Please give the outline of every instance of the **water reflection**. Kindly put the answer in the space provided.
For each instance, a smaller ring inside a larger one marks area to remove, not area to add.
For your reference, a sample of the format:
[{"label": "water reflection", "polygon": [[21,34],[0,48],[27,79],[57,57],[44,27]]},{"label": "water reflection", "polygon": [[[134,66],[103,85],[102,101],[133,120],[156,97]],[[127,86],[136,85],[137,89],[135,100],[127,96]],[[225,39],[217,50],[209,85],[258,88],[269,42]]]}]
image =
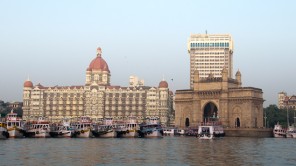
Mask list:
[{"label": "water reflection", "polygon": [[199,140],[194,137],[165,137],[162,139],[16,139],[0,140],[0,145],[1,149],[0,153],[1,165],[95,165],[294,165],[296,161],[294,154],[296,147],[296,139],[252,138],[245,138],[227,137],[215,140]]}]

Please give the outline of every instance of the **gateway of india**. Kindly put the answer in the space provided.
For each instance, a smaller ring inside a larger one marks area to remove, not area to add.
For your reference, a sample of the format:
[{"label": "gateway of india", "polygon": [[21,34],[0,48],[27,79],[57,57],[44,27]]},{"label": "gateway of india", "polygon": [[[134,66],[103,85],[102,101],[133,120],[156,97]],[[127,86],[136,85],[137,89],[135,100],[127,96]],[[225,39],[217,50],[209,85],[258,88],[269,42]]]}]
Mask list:
[{"label": "gateway of india", "polygon": [[177,90],[175,96],[175,125],[179,127],[196,127],[199,123],[217,120],[225,127],[258,128],[263,127],[263,94],[262,89],[251,87],[242,87],[242,76],[240,71],[236,71],[235,78],[232,78],[232,70],[233,42],[231,36],[227,34],[192,34],[188,41],[188,50],[190,57],[190,89],[181,90]]},{"label": "gateway of india", "polygon": [[107,63],[102,57],[102,53],[101,48],[97,48],[97,55],[91,62],[86,70],[86,80],[85,85],[75,86],[60,86],[46,87],[40,84],[34,85],[30,80],[24,81],[23,96],[23,119],[27,120],[32,118],[33,119],[42,116],[48,117],[51,121],[56,122],[61,120],[64,118],[72,119],[81,116],[88,116],[95,120],[106,118],[113,118],[113,120],[124,120],[131,116],[136,117],[138,122],[142,122],[145,118],[159,118],[161,123],[164,125],[169,125],[174,118],[173,116],[173,92],[169,91],[168,83],[164,80],[161,81],[157,87],[144,86],[144,81],[142,80],[138,81],[137,77],[130,77],[130,87],[125,87],[110,85],[111,74]]}]

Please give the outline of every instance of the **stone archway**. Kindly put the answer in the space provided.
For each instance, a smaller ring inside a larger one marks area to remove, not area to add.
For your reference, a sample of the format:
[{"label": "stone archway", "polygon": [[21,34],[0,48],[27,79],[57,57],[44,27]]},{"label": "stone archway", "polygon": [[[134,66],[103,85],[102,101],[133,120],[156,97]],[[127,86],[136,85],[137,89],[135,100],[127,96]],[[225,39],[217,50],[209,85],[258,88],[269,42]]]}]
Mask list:
[{"label": "stone archway", "polygon": [[232,111],[230,119],[231,123],[230,122],[230,127],[241,127],[245,125],[243,122],[244,122],[244,119],[243,119],[241,107],[237,106],[235,106]]},{"label": "stone archway", "polygon": [[203,113],[203,118],[204,122],[212,121],[216,120],[216,119],[218,116],[218,109],[216,105],[214,103],[210,102],[208,103],[204,106]]}]

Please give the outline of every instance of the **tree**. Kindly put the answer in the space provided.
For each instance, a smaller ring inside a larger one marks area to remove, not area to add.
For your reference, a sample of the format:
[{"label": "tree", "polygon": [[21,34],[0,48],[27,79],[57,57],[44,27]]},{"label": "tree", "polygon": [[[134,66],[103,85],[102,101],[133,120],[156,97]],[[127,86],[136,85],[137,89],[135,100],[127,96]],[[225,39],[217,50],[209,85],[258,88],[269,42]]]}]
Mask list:
[{"label": "tree", "polygon": [[[273,126],[278,123],[284,126],[284,127],[287,126],[287,109],[280,109],[275,105],[270,105],[266,108],[264,108],[264,113],[266,113],[267,121],[267,126],[271,127],[275,127]],[[292,124],[294,120],[294,111],[290,110],[288,110],[289,120],[290,124]]]}]

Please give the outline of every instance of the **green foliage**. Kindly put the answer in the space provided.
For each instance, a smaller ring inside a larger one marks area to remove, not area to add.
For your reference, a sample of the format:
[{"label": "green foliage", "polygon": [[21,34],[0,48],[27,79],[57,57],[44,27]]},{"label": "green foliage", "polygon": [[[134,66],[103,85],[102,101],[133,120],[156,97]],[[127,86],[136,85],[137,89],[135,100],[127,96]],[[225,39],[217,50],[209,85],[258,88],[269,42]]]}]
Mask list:
[{"label": "green foliage", "polygon": [[[287,127],[287,109],[280,109],[275,105],[270,105],[266,108],[264,108],[264,118],[266,115],[266,122],[267,127],[271,128],[275,127],[273,126],[279,122],[279,124],[283,125],[283,127]],[[296,112],[295,110],[288,110],[289,122],[290,125],[294,123],[294,112]]]}]

